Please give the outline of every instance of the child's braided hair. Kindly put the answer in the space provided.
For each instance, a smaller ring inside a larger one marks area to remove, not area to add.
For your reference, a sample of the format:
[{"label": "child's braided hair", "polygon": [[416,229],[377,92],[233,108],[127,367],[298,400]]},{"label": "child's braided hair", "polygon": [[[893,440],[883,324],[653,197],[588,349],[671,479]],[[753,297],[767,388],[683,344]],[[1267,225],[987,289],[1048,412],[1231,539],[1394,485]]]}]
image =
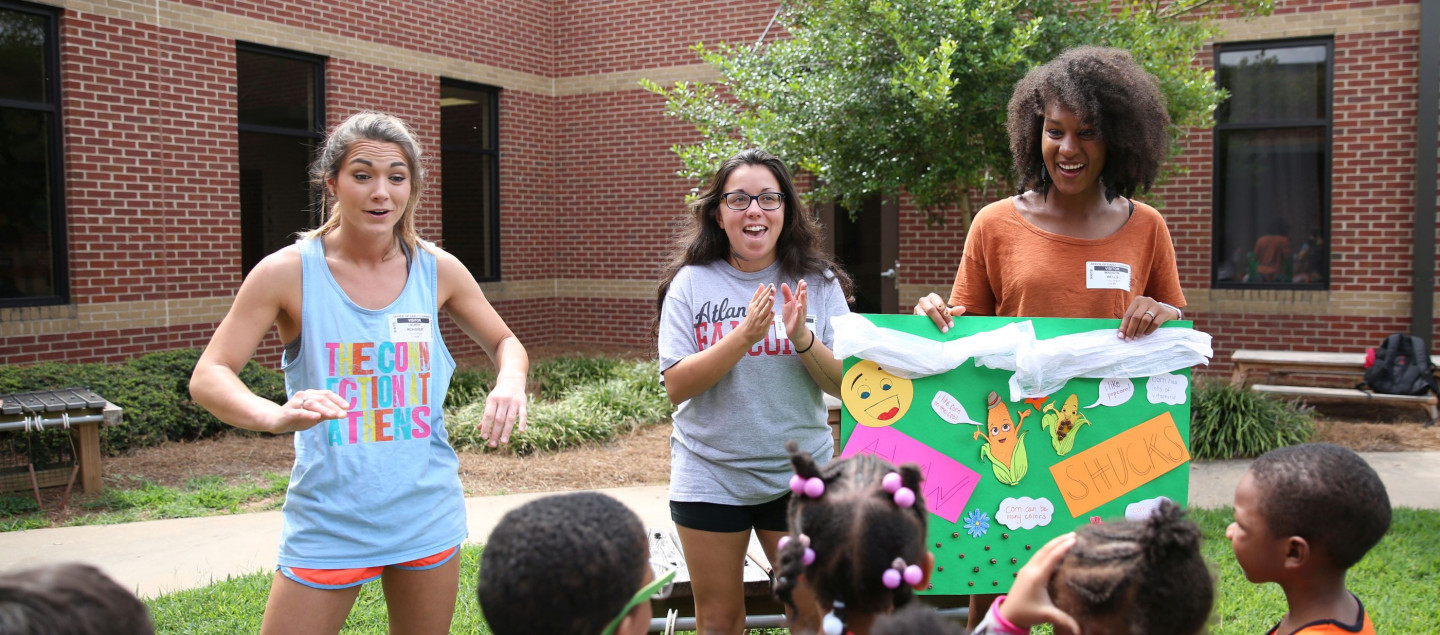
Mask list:
[{"label": "child's braided hair", "polygon": [[[825,484],[823,495],[814,498],[799,493],[792,497],[788,511],[791,539],[780,549],[774,587],[777,598],[794,609],[791,595],[802,572],[823,606],[840,600],[847,611],[879,613],[906,605],[915,595],[908,580],[890,589],[883,578],[898,557],[908,565],[919,564],[926,555],[927,508],[919,489],[923,476],[915,464],[898,467],[873,455],[862,454],[835,461],[821,467],[792,441],[786,444],[795,473],[803,479],[820,478]],[[886,475],[898,472],[900,485],[914,493],[914,504],[903,508],[883,483]],[[813,549],[814,559],[808,566],[803,562],[807,548]]]},{"label": "child's braided hair", "polygon": [[1086,525],[1076,530],[1078,541],[1061,563],[1050,583],[1050,593],[1060,608],[1073,616],[1088,629],[1087,623],[1124,623],[1128,633],[1162,633],[1185,635],[1201,632],[1208,618],[1213,602],[1213,581],[1199,550],[1201,534],[1195,523],[1185,519],[1183,510],[1166,499],[1147,520]]}]

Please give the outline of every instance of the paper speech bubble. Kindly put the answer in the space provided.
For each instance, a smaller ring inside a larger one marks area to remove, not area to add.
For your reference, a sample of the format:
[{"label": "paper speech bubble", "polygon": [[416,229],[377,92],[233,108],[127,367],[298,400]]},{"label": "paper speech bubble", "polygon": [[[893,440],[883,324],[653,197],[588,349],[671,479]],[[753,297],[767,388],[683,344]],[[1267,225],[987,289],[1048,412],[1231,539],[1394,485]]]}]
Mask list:
[{"label": "paper speech bubble", "polygon": [[1155,498],[1143,500],[1127,505],[1125,514],[1127,521],[1142,521],[1147,519],[1153,515],[1160,505],[1161,501],[1170,501],[1169,497],[1160,496]]},{"label": "paper speech bubble", "polygon": [[1154,375],[1148,379],[1146,388],[1148,400],[1153,404],[1164,403],[1175,405],[1185,404],[1187,397],[1187,389],[1189,381],[1187,377],[1180,375],[1168,374]]},{"label": "paper speech bubble", "polygon": [[932,400],[932,408],[942,419],[952,424],[959,424],[964,423],[978,426],[983,424],[971,419],[962,404],[951,395],[943,391],[937,391]]},{"label": "paper speech bubble", "polygon": [[1092,408],[1098,405],[1103,405],[1112,407],[1124,404],[1133,396],[1134,386],[1129,378],[1105,378],[1099,384],[1099,393],[1097,401],[1084,408]]},{"label": "paper speech bubble", "polygon": [[995,516],[997,522],[1004,524],[1012,530],[1023,528],[1028,529],[1049,524],[1054,514],[1054,505],[1046,498],[1033,499],[1028,497],[1019,498],[1005,498],[1001,502]]}]

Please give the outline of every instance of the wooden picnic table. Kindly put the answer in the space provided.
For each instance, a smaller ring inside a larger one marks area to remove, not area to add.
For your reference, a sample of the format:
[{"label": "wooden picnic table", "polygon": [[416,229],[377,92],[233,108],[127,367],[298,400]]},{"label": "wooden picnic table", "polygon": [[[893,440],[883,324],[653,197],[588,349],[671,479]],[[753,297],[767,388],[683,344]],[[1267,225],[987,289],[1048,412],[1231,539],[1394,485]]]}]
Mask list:
[{"label": "wooden picnic table", "polygon": [[0,431],[14,430],[69,429],[75,441],[75,460],[84,493],[99,493],[103,488],[99,431],[101,425],[116,425],[121,422],[122,410],[84,387],[57,390],[4,394],[0,394]]}]

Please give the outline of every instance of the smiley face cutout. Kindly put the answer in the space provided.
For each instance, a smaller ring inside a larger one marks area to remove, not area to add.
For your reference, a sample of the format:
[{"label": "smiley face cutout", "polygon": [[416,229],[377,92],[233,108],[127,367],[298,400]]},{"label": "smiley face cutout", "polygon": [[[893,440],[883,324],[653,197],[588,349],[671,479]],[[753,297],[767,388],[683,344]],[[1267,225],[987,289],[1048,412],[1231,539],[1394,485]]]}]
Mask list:
[{"label": "smiley face cutout", "polygon": [[892,425],[906,414],[913,400],[914,390],[911,380],[898,377],[883,369],[874,361],[862,360],[851,367],[841,379],[841,398],[846,408],[859,424],[869,427],[884,427]]}]

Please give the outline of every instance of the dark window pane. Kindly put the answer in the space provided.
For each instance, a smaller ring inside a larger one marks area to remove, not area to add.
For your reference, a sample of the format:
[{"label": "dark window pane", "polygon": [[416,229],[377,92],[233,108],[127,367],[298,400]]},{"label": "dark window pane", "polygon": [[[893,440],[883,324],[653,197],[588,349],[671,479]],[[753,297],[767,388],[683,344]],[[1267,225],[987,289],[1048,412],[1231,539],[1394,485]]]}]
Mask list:
[{"label": "dark window pane", "polygon": [[490,93],[476,89],[442,84],[441,91],[441,140],[445,146],[493,150],[494,141],[490,128],[490,110],[492,97]]},{"label": "dark window pane", "polygon": [[1230,97],[1217,110],[1218,123],[1253,123],[1257,122],[1317,119],[1326,117],[1328,81],[1327,68],[1327,48],[1322,45],[1224,51],[1219,54],[1218,84],[1230,92]]},{"label": "dark window pane", "polygon": [[237,50],[238,117],[240,125],[259,125],[310,131],[318,129],[315,123],[315,74],[319,70],[315,63],[243,50]]},{"label": "dark window pane", "polygon": [[1235,283],[1325,283],[1328,265],[1325,199],[1326,133],[1323,127],[1303,128],[1219,131],[1218,179],[1221,183],[1215,270],[1216,281]]},{"label": "dark window pane", "polygon": [[0,175],[0,199],[6,202],[0,210],[0,298],[52,296],[56,294],[55,278],[56,264],[53,251],[53,221],[54,205],[51,199],[50,151],[49,144],[50,113],[0,108]]},{"label": "dark window pane", "polygon": [[0,74],[0,98],[24,101],[47,103],[45,55],[47,27],[47,20],[45,16],[0,9],[0,68],[5,69]]},{"label": "dark window pane", "polygon": [[318,225],[311,211],[313,207],[307,172],[315,144],[313,140],[292,136],[242,132],[239,136],[242,255],[243,271],[247,273],[261,258],[293,242],[295,233]]},{"label": "dark window pane", "polygon": [[477,279],[494,279],[498,277],[492,253],[492,242],[495,236],[498,215],[493,207],[493,157],[483,154],[445,149],[442,153],[442,227],[443,247],[458,258]]}]

